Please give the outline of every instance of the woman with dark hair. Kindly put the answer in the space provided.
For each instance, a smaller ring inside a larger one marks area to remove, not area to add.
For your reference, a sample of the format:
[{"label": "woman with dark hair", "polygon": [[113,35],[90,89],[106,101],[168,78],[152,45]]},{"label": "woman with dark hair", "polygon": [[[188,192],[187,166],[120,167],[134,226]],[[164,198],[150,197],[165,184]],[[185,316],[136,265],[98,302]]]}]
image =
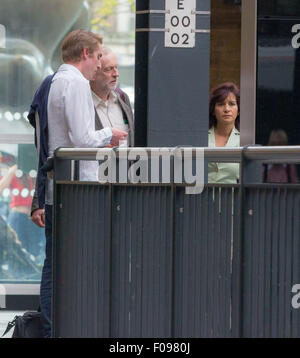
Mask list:
[{"label": "woman with dark hair", "polygon": [[[240,92],[238,87],[233,83],[227,82],[221,84],[212,90],[210,97],[209,112],[209,147],[239,147],[240,145],[239,121],[240,101]],[[229,183],[227,184],[237,183],[239,176],[239,164],[235,163],[211,163],[208,164],[208,182],[211,183]]]}]

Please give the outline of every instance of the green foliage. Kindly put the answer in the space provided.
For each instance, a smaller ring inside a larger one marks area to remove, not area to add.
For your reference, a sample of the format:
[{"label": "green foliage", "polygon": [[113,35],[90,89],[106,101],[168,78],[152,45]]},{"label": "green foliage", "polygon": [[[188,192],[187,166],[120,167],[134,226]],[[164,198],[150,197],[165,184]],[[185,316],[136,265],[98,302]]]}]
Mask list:
[{"label": "green foliage", "polygon": [[91,27],[92,31],[98,32],[99,30],[108,29],[111,25],[110,18],[115,15],[118,9],[118,5],[130,5],[130,9],[133,13],[135,10],[135,0],[88,0],[91,7],[92,14]]}]

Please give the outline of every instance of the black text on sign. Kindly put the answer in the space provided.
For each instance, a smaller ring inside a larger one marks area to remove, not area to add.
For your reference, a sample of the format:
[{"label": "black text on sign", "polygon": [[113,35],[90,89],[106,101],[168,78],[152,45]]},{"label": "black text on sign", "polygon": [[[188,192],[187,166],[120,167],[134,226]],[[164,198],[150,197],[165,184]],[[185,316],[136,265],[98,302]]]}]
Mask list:
[{"label": "black text on sign", "polygon": [[196,4],[196,0],[166,0],[166,10],[170,10],[166,13],[165,22],[165,29],[167,30],[165,34],[165,47],[185,47],[190,48],[195,47],[195,27],[196,17],[195,12]]}]

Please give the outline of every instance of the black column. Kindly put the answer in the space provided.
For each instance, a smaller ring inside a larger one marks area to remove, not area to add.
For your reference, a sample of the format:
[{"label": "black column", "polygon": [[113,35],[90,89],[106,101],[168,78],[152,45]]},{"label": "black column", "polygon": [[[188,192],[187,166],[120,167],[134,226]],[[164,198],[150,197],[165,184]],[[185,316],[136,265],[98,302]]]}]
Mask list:
[{"label": "black column", "polygon": [[[207,146],[208,140],[209,75],[210,32],[195,32],[195,48],[177,48],[165,47],[165,12],[152,12],[158,10],[165,11],[165,0],[151,0],[147,1],[139,0],[136,5],[136,56],[135,79],[135,140],[136,146],[175,146],[180,145]],[[196,30],[210,30],[210,0],[196,0]],[[187,0],[179,0],[178,7],[182,6]]]}]

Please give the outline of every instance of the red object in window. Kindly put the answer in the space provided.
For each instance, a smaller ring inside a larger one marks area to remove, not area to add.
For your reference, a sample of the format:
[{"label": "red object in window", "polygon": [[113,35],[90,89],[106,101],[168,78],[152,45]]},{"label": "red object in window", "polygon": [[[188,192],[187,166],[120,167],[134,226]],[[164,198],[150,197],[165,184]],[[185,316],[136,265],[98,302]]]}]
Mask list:
[{"label": "red object in window", "polygon": [[[14,176],[11,182],[10,188],[11,192],[11,202],[10,206],[11,208],[19,206],[24,206],[31,207],[32,200],[31,191],[35,188],[34,181],[34,180],[27,175],[26,177],[18,178]],[[19,190],[18,191],[17,195],[12,191],[15,189]]]}]

